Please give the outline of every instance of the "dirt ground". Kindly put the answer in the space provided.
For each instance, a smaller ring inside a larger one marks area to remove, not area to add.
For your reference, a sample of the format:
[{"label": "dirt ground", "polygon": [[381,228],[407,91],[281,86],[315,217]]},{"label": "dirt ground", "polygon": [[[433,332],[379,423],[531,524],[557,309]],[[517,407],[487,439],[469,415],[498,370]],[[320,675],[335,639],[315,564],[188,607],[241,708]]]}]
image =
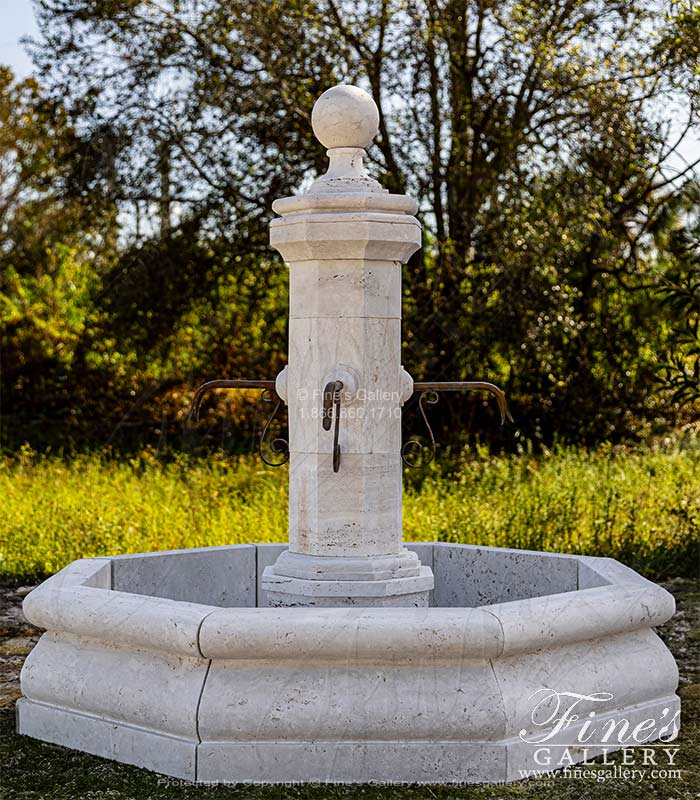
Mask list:
[{"label": "dirt ground", "polygon": [[23,599],[33,586],[14,586],[0,583],[0,710],[12,706],[20,695],[19,686],[19,674],[25,658],[38,640],[41,632],[28,623],[22,614],[21,605]]}]

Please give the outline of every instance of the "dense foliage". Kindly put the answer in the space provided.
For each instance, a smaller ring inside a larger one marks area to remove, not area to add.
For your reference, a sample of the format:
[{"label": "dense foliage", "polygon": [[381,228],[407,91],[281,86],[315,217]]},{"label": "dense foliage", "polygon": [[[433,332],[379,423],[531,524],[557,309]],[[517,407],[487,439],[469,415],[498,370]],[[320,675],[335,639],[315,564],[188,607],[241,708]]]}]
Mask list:
[{"label": "dense foliage", "polygon": [[[181,425],[192,385],[211,377],[273,377],[284,361],[286,282],[281,262],[266,245],[272,199],[295,191],[324,166],[324,154],[310,133],[309,112],[320,91],[339,81],[358,82],[370,91],[381,110],[380,134],[370,151],[371,168],[386,187],[418,196],[426,233],[424,251],[406,266],[403,363],[417,379],[492,379],[508,391],[522,437],[590,442],[642,434],[677,421],[678,404],[697,411],[698,199],[694,164],[683,163],[678,151],[698,123],[700,11],[692,2],[577,0],[491,2],[487,0],[283,0],[262,4],[224,0],[35,0],[41,35],[32,47],[43,88],[33,81],[15,85],[6,70],[0,82],[0,161],[2,168],[0,336],[5,444],[157,441],[182,446]],[[495,417],[465,398],[441,402],[443,427],[484,436]],[[237,421],[250,415],[245,405],[235,408]]]}]

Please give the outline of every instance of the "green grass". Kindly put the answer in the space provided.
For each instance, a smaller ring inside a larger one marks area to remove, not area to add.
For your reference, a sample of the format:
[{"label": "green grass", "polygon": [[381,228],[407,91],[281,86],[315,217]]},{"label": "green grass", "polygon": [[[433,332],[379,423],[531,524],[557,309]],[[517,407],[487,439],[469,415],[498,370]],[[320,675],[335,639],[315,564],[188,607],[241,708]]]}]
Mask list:
[{"label": "green grass", "polygon": [[[404,535],[407,540],[437,540],[613,556],[651,577],[696,575],[700,541],[700,445],[692,441],[681,447],[678,443],[639,451],[601,449],[591,453],[570,448],[539,456],[462,455],[407,476],[404,510]],[[54,572],[77,557],[257,541],[284,541],[286,537],[287,470],[272,470],[253,457],[191,461],[182,458],[162,464],[151,452],[131,461],[112,461],[89,455],[69,461],[26,453],[16,458],[0,460],[0,573],[12,575],[42,575]]]}]

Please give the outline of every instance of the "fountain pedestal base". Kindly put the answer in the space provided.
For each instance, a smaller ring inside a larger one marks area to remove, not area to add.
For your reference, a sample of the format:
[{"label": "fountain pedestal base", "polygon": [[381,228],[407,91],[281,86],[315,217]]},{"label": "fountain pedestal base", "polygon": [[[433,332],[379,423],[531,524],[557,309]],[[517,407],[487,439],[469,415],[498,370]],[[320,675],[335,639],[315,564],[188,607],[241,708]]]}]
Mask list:
[{"label": "fountain pedestal base", "polygon": [[427,567],[420,567],[417,576],[365,581],[357,580],[314,580],[276,575],[271,567],[267,567],[263,573],[262,588],[267,594],[268,607],[332,607],[349,606],[372,607],[427,607],[429,603],[429,594],[433,587],[433,572]]},{"label": "fountain pedestal base", "polygon": [[268,607],[329,607],[352,606],[379,607],[428,607],[429,593],[434,587],[432,568],[422,565],[416,553],[403,548],[397,555],[366,557],[320,557],[284,551],[273,566],[266,567],[262,576],[261,587],[266,593]]}]

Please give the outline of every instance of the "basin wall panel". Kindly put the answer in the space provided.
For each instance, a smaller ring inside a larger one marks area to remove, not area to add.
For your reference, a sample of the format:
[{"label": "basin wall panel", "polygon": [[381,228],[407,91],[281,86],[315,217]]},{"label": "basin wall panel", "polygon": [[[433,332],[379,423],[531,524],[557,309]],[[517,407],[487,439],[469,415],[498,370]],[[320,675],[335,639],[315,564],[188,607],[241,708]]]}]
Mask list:
[{"label": "basin wall panel", "polygon": [[118,591],[223,607],[254,607],[256,591],[256,559],[255,546],[246,544],[220,547],[202,548],[115,557],[112,561],[112,588]]},{"label": "basin wall panel", "polygon": [[435,605],[439,607],[477,607],[499,602],[514,601],[528,598],[577,590],[578,576],[576,557],[526,551],[440,543],[434,543],[433,567],[435,576]]},{"label": "basin wall panel", "polygon": [[25,662],[21,675],[22,693],[30,700],[137,726],[180,737],[197,738],[197,706],[209,663],[205,659],[180,657],[162,652],[120,646],[113,643],[58,633],[45,633]]},{"label": "basin wall panel", "polygon": [[598,588],[610,585],[610,581],[605,578],[590,565],[584,563],[578,562],[578,589]]},{"label": "basin wall panel", "polygon": [[325,661],[320,647],[318,661],[305,659],[276,661],[252,660],[213,661],[201,700],[199,715],[199,731],[203,741],[354,740],[461,740],[468,730],[471,737],[481,740],[495,740],[504,735],[505,721],[500,705],[500,692],[488,661],[448,661],[421,659],[412,663],[387,661],[378,663],[364,660]]}]

